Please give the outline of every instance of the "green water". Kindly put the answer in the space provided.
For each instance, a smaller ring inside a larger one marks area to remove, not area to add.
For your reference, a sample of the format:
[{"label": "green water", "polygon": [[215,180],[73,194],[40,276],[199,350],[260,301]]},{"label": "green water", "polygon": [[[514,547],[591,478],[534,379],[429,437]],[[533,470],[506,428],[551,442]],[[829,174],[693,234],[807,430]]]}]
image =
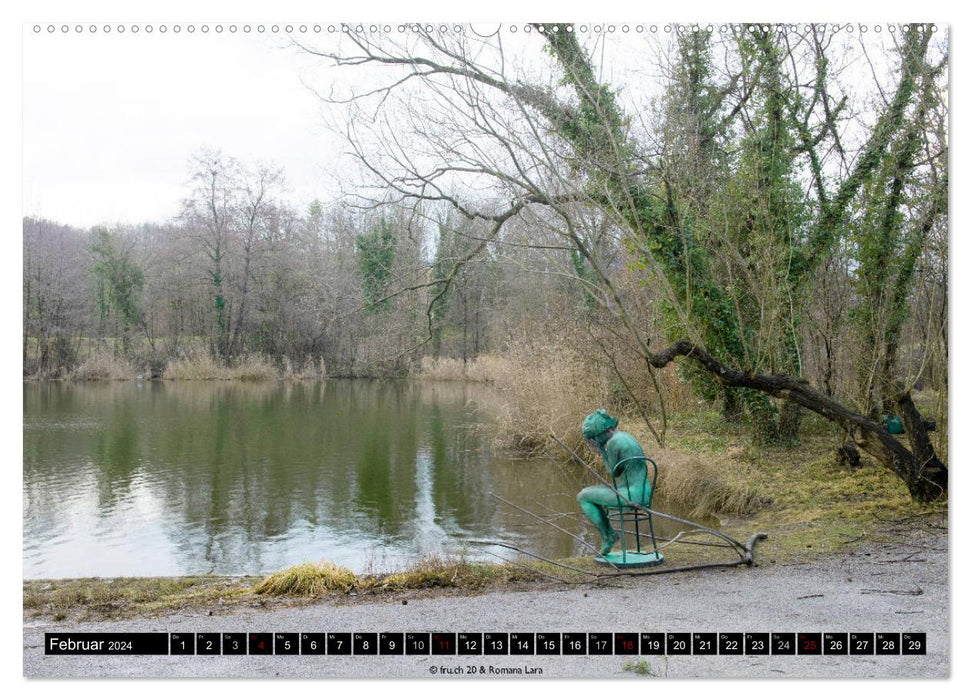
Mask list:
[{"label": "green water", "polygon": [[516,460],[495,446],[494,411],[499,398],[483,386],[451,383],[387,382],[332,380],[317,383],[269,384],[201,382],[45,383],[24,385],[24,578],[265,573],[304,561],[330,560],[360,572],[393,570],[431,554],[461,554],[496,562],[493,553],[516,557],[510,550],[469,545],[470,539],[503,542],[555,559],[585,551],[574,539],[497,500],[491,493],[547,517],[567,531],[597,541],[573,500],[580,487],[591,482],[580,469],[545,459]]}]

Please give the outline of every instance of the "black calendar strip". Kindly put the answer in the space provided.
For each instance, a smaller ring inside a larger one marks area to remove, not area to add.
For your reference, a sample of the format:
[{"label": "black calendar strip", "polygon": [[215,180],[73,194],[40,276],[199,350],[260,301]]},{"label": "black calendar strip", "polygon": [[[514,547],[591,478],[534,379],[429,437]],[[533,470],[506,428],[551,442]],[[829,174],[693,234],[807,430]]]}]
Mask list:
[{"label": "black calendar strip", "polygon": [[391,656],[396,655],[443,656],[676,655],[740,655],[828,656],[851,655],[926,655],[926,633],[906,632],[811,632],[807,633],[779,632],[492,632],[459,633],[449,632],[275,632],[75,633],[45,633],[45,655],[296,655]]}]

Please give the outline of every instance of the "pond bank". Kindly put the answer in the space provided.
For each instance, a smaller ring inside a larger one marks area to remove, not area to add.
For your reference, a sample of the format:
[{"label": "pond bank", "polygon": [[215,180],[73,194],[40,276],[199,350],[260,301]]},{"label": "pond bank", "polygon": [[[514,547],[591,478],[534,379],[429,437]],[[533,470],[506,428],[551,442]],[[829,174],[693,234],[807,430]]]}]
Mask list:
[{"label": "pond bank", "polygon": [[[369,601],[444,596],[471,596],[500,591],[545,591],[568,585],[576,587],[613,586],[618,579],[597,581],[564,567],[603,572],[586,556],[551,563],[526,561],[516,564],[488,564],[457,559],[432,559],[410,569],[386,575],[355,575],[345,569],[348,579],[333,583],[327,580],[315,595],[256,593],[260,584],[279,576],[206,576],[29,580],[23,583],[23,619],[68,623],[147,618],[176,614],[211,616],[256,609],[270,609],[305,606],[327,601],[337,604],[357,604]],[[777,545],[771,549],[772,536],[756,549],[754,569],[770,569],[807,566],[841,557],[847,561],[865,561],[877,548],[897,549],[901,561],[909,565],[925,563],[924,552],[944,553],[943,581],[947,580],[946,556],[948,539],[946,529],[927,530],[926,523],[899,520],[846,543],[837,555]],[[700,547],[668,553],[666,568],[707,562],[734,562],[731,554]],[[629,577],[667,581],[691,574],[691,572]]]},{"label": "pond bank", "polygon": [[24,673],[33,677],[432,677],[431,667],[463,668],[470,658],[478,668],[485,657],[436,657],[433,665],[427,656],[377,657],[192,657],[52,657],[43,655],[44,632],[233,631],[436,631],[737,632],[924,632],[927,636],[926,656],[803,656],[529,657],[491,657],[490,667],[539,669],[541,677],[635,677],[638,673],[666,677],[946,677],[950,671],[947,536],[916,536],[912,530],[895,529],[856,543],[854,551],[800,561],[726,570],[713,570],[626,579],[610,586],[547,584],[523,585],[518,589],[449,590],[438,596],[425,591],[377,595],[333,595],[316,599],[279,599],[261,607],[244,598],[210,611],[201,606],[125,619],[86,621],[34,619],[24,610]]}]

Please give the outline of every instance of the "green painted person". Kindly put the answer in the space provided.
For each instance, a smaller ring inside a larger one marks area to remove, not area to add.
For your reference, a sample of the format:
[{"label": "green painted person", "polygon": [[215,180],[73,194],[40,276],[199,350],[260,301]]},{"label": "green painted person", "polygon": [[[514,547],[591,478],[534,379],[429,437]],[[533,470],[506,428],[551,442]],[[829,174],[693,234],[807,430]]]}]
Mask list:
[{"label": "green painted person", "polygon": [[[618,421],[601,408],[583,420],[582,430],[583,436],[600,454],[607,470],[611,475],[619,493],[632,502],[645,505],[650,502],[651,490],[650,482],[646,477],[647,464],[644,459],[645,453],[638,441],[629,433],[616,430]],[[608,554],[620,537],[610,523],[605,506],[618,506],[618,495],[606,485],[595,485],[583,489],[577,496],[580,507],[597,529],[602,539],[601,554]]]}]

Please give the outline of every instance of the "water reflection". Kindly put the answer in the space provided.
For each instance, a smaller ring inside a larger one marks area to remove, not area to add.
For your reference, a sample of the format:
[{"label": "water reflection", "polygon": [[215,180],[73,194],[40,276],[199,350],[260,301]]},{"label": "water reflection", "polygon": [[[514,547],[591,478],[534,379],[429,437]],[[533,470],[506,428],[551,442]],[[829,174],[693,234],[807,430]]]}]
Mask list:
[{"label": "water reflection", "polygon": [[550,557],[568,556],[581,551],[575,541],[488,496],[491,492],[551,518],[560,526],[592,538],[573,498],[584,477],[573,468],[543,460],[515,460],[493,450],[490,411],[496,400],[488,389],[476,385],[332,380],[300,384],[168,383],[29,384],[24,386],[24,574],[26,578],[217,573],[266,573],[300,561],[327,559],[357,570],[387,571],[428,554],[464,551],[468,539],[506,541]]}]

